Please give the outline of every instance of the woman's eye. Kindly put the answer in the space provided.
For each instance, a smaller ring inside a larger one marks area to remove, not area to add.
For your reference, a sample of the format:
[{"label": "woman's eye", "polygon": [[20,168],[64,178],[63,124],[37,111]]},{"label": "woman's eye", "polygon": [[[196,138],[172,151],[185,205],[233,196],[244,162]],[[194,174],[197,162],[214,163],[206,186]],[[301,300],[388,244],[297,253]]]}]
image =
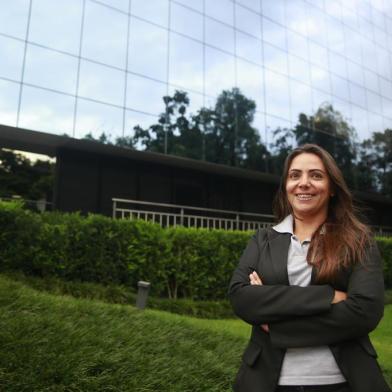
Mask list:
[{"label": "woman's eye", "polygon": [[290,179],[297,179],[299,176],[299,174],[297,173],[291,173],[289,176]]},{"label": "woman's eye", "polygon": [[312,176],[313,178],[318,179],[322,179],[323,177],[321,173],[313,173]]}]

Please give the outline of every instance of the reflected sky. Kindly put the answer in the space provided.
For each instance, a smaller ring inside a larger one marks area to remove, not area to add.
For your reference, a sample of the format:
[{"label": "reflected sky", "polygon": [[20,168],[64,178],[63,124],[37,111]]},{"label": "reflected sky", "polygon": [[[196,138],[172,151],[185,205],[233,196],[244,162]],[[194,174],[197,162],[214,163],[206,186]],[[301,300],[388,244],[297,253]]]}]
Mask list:
[{"label": "reflected sky", "polygon": [[295,126],[299,113],[313,114],[322,103],[329,102],[355,127],[361,139],[370,137],[371,133],[392,127],[392,3],[387,0],[236,0],[69,0],[13,0],[0,3],[0,123],[43,131],[80,137],[90,132],[95,136],[105,131],[114,137],[132,135],[134,126],[139,125],[146,127],[155,121],[164,108],[162,96],[180,89],[188,92],[191,101],[190,111],[194,113],[202,106],[212,106],[222,90],[237,86],[248,97],[256,102],[257,110],[254,123],[263,141],[270,142],[274,128]]}]

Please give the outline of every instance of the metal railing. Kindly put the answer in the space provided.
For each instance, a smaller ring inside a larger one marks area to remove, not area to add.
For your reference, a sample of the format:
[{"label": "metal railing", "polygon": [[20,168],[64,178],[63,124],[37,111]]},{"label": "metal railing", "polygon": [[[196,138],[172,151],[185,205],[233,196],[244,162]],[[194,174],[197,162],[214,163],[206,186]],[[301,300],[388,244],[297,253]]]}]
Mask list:
[{"label": "metal railing", "polygon": [[235,230],[253,230],[270,226],[273,222],[273,215],[214,209],[171,204],[113,198],[113,218],[130,219],[139,219],[152,221],[159,224],[163,227],[172,226],[180,226],[200,228]]},{"label": "metal railing", "polygon": [[376,236],[385,237],[392,237],[392,226],[383,226],[373,225],[371,226],[370,226]]},{"label": "metal railing", "polygon": [[[255,230],[259,228],[264,228],[273,225],[274,216],[269,214],[263,214],[204,208],[171,204],[113,198],[113,218],[130,219],[139,219],[152,221],[159,224],[163,227],[172,226],[180,226],[202,228],[234,230]],[[373,225],[371,227],[376,236],[392,237],[392,227],[385,226]]]}]

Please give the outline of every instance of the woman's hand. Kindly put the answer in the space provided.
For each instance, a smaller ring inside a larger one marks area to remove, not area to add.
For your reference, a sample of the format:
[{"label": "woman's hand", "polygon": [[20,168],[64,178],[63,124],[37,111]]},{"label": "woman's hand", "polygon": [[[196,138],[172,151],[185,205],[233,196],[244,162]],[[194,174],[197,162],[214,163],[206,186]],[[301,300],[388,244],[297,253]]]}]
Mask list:
[{"label": "woman's hand", "polygon": [[249,276],[250,280],[250,284],[253,285],[263,285],[263,283],[261,279],[258,275],[256,271],[253,271]]},{"label": "woman's hand", "polygon": [[336,304],[347,299],[347,293],[342,291],[335,290],[334,299],[333,297],[332,304]]},{"label": "woman's hand", "polygon": [[[250,284],[253,285],[263,285],[263,283],[261,279],[258,275],[256,271],[253,271],[250,275],[249,273]],[[264,332],[269,333],[269,328],[268,324],[262,324],[261,327]]]}]

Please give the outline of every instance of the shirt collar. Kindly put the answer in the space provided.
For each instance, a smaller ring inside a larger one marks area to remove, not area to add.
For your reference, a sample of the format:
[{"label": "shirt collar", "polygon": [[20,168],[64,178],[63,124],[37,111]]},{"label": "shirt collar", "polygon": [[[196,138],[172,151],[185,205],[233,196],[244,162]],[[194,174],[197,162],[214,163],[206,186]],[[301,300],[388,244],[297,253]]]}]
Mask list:
[{"label": "shirt collar", "polygon": [[286,217],[286,218],[278,224],[271,228],[280,233],[290,233],[291,235],[295,234],[293,232],[293,218],[291,214],[287,216]]},{"label": "shirt collar", "polygon": [[[271,228],[280,233],[290,233],[288,234],[294,235],[293,230],[293,217],[291,214],[285,217],[283,221],[282,221]],[[321,227],[320,234],[322,234],[322,235],[326,233],[326,229],[325,224]]]}]

